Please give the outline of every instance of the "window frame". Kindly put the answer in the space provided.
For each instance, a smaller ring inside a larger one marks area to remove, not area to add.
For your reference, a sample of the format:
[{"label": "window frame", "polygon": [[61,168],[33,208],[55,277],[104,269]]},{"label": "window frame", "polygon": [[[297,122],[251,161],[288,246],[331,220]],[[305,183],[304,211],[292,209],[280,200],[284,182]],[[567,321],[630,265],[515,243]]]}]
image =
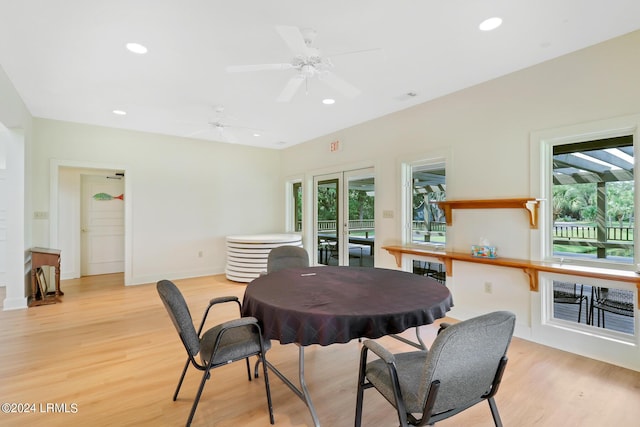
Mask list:
[{"label": "window frame", "polygon": [[[445,245],[426,242],[413,242],[413,194],[414,188],[413,173],[416,168],[420,168],[433,166],[433,169],[439,169],[440,165],[445,172],[445,183],[446,183],[447,157],[440,155],[434,155],[432,156],[424,157],[417,160],[407,161],[402,163],[402,206],[403,229],[402,238],[404,244],[416,244],[438,248],[446,247],[447,240],[445,236]],[[446,192],[446,184],[445,185],[445,194]]]},{"label": "window frame", "polygon": [[[592,122],[537,132],[531,132],[531,195],[537,195],[541,202],[539,214],[539,225],[538,230],[532,230],[531,249],[532,259],[536,260],[560,262],[570,262],[577,265],[585,265],[624,270],[635,270],[640,258],[640,245],[635,244],[638,240],[638,224],[634,221],[634,260],[630,264],[615,262],[610,259],[589,259],[567,258],[553,254],[553,227],[554,223],[553,212],[553,147],[558,146],[624,136],[633,136],[633,143],[634,159],[638,159],[640,143],[638,132],[640,128],[640,115],[635,115]],[[639,205],[640,198],[637,190],[640,178],[639,174],[634,173],[634,200],[635,206]]]},{"label": "window frame", "polygon": [[[303,234],[304,227],[304,216],[305,212],[304,199],[305,187],[303,177],[293,177],[285,181],[285,222],[286,220],[285,228],[287,232]],[[296,221],[297,219],[296,210],[298,206],[295,195],[296,188],[300,188],[302,195],[301,205],[300,230],[296,230]]]}]

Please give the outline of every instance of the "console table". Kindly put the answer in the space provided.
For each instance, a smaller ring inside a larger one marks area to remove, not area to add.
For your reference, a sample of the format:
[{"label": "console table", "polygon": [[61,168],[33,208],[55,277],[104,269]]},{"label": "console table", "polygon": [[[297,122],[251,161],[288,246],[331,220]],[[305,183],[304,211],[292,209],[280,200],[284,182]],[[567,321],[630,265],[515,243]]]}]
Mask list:
[{"label": "console table", "polygon": [[[60,255],[61,251],[58,249],[35,247],[30,250],[31,254],[31,288],[32,292],[29,301],[29,306],[35,306],[54,303],[62,301],[57,297],[64,295],[60,288]],[[38,269],[43,266],[52,266],[55,270],[55,291],[50,292],[51,295],[42,295],[37,299],[37,291],[38,287],[36,275]]]}]

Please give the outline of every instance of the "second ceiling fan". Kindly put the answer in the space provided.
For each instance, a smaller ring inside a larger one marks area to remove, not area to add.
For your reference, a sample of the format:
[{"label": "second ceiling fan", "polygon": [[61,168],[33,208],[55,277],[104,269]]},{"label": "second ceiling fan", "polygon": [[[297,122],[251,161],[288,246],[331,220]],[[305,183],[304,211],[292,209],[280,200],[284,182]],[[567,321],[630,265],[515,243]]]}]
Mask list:
[{"label": "second ceiling fan", "polygon": [[276,26],[277,31],[294,55],[292,61],[288,63],[281,63],[231,66],[226,67],[228,72],[245,72],[269,70],[296,70],[295,75],[291,77],[278,97],[277,102],[289,102],[303,83],[307,83],[310,78],[316,77],[346,97],[353,98],[360,94],[360,90],[336,75],[331,69],[335,66],[328,57],[323,57],[318,49],[312,46],[312,42],[317,34],[315,30],[309,29],[303,29],[293,26]]}]

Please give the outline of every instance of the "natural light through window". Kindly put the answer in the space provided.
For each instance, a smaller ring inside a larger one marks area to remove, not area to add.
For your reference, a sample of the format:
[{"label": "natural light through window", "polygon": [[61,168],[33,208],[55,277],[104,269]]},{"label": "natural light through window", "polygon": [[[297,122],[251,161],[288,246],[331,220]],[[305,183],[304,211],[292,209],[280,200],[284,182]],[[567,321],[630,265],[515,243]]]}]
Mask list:
[{"label": "natural light through window", "polygon": [[553,223],[550,230],[552,242],[552,255],[564,259],[573,259],[585,262],[605,262],[623,264],[634,264],[635,194],[633,136],[619,137],[559,145],[554,145],[552,156],[553,174],[552,197],[552,215]]}]

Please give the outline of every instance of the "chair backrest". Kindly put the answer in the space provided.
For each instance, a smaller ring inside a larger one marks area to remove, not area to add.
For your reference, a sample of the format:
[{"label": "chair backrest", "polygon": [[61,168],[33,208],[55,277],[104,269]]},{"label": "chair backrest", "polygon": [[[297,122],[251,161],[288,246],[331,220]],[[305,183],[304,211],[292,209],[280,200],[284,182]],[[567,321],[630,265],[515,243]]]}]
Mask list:
[{"label": "chair backrest", "polygon": [[435,339],[429,351],[418,393],[425,401],[431,381],[439,380],[440,384],[434,408],[434,414],[458,408],[463,408],[475,403],[490,390],[502,357],[506,355],[515,328],[515,314],[505,311],[497,311],[467,320],[447,327]]},{"label": "chair backrest", "polygon": [[307,252],[304,248],[296,246],[279,246],[271,250],[268,256],[267,263],[267,274],[280,270],[288,268],[305,267],[309,267],[309,257]]},{"label": "chair backrest", "polygon": [[195,356],[200,350],[200,341],[194,326],[190,312],[181,292],[174,283],[168,280],[162,280],[157,283],[157,290],[160,297],[166,308],[173,323],[176,328],[187,351],[191,356]]}]

